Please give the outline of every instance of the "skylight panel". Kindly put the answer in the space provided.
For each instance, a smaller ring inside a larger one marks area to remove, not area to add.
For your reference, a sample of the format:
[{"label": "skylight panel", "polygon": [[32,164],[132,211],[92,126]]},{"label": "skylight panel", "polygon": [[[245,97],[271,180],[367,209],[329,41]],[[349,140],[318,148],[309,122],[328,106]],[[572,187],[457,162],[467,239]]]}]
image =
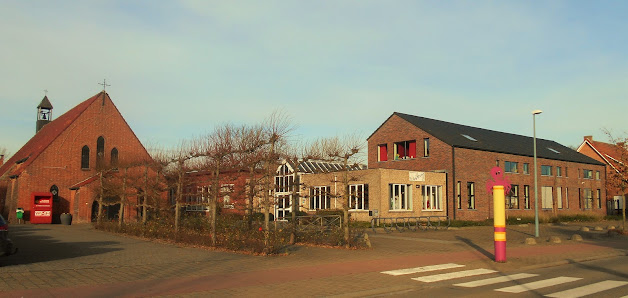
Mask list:
[{"label": "skylight panel", "polygon": [[560,152],[552,148],[548,147],[546,148],[553,152],[557,154],[560,154]]},{"label": "skylight panel", "polygon": [[469,140],[476,142],[478,141],[474,138],[470,136],[465,134],[461,134],[461,135]]}]

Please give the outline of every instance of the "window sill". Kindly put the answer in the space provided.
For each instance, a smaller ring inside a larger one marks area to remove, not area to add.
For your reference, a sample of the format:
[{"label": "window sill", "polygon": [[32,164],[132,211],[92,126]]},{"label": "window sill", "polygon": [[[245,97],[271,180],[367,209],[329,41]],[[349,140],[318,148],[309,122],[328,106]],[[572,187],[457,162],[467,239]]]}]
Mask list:
[{"label": "window sill", "polygon": [[423,209],[420,211],[425,212],[441,212],[445,210],[439,209],[435,210],[431,209]]},{"label": "window sill", "polygon": [[389,212],[413,212],[413,210],[409,209],[405,209],[401,210],[389,210]]}]

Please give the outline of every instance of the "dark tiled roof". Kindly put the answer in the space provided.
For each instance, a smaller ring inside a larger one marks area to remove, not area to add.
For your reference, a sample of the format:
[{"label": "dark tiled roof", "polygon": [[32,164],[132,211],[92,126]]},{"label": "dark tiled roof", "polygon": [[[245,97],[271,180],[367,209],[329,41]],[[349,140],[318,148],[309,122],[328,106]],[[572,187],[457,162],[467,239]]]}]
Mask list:
[{"label": "dark tiled roof", "polygon": [[[524,156],[533,156],[533,138],[531,137],[495,131],[426,118],[396,112],[393,114],[398,116],[442,141],[454,147],[510,154]],[[554,141],[537,138],[537,157],[547,159],[598,165],[604,165],[598,161]]]},{"label": "dark tiled roof", "polygon": [[[56,119],[44,126],[16,153],[6,162],[0,168],[0,178],[6,174],[10,176],[19,175],[29,165],[68,127],[97,99],[108,95],[103,91],[82,102]],[[17,161],[21,161],[24,160],[22,164],[16,165]],[[47,101],[47,96],[43,99]]]},{"label": "dark tiled roof", "polygon": [[53,109],[53,107],[46,95],[42,100],[40,104],[36,107],[39,108]]}]

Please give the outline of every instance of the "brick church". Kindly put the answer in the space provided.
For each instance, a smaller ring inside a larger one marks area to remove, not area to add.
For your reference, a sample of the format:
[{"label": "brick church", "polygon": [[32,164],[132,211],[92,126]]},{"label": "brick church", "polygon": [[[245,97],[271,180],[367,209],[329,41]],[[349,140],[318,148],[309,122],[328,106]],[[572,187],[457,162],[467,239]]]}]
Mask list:
[{"label": "brick church", "polygon": [[[150,156],[112,101],[109,95],[104,90],[82,102],[54,120],[52,114],[53,106],[46,95],[37,107],[36,133],[17,153],[0,165],[0,207],[4,216],[14,222],[16,218],[15,208],[23,208],[25,221],[29,221],[32,202],[34,193],[49,193],[52,197],[52,220],[57,223],[61,213],[72,213],[73,222],[88,222],[93,219],[98,208],[97,198],[101,189],[98,177],[99,169],[108,168],[110,172],[117,172],[116,165],[120,163],[151,161]],[[126,204],[124,212],[125,219],[136,218],[138,210],[131,204]],[[117,218],[118,210],[108,209],[113,212]],[[110,219],[114,218],[114,214],[109,215]]]}]

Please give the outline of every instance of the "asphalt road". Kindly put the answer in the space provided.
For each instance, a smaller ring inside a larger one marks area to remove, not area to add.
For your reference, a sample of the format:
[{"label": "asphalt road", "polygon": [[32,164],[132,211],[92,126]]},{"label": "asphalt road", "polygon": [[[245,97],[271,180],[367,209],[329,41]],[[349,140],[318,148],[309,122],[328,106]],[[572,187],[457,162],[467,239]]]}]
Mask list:
[{"label": "asphalt road", "polygon": [[[481,274],[470,277],[455,278],[433,282],[430,280],[449,277],[444,274],[453,274],[467,271],[463,268],[454,268],[420,273],[399,275],[389,277],[407,279],[408,285],[415,284],[410,288],[401,288],[397,291],[384,294],[376,294],[371,296],[403,297],[542,297],[596,297],[628,297],[628,256],[585,262],[576,262],[560,266],[539,269],[505,273],[497,272]],[[477,271],[473,273],[484,273]]]}]

